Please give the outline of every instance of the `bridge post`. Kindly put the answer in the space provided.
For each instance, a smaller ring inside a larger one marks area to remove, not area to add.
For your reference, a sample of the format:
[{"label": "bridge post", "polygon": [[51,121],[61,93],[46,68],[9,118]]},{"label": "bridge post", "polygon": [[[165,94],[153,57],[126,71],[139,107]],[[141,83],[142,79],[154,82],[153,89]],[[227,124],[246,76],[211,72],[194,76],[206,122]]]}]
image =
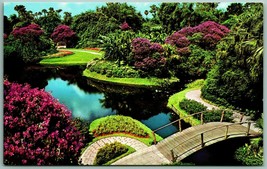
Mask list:
[{"label": "bridge post", "polygon": [[203,133],[201,133],[201,146],[203,149],[204,145],[204,140]]},{"label": "bridge post", "polygon": [[224,117],[224,111],[223,109],[221,116],[220,122],[222,122]]},{"label": "bridge post", "polygon": [[251,123],[252,122],[248,122],[248,126],[247,135],[248,137],[249,134]]},{"label": "bridge post", "polygon": [[179,128],[180,133],[182,131],[181,124],[181,120],[179,120],[178,122]]},{"label": "bridge post", "polygon": [[201,114],[201,124],[203,124],[203,111]]},{"label": "bridge post", "polygon": [[171,160],[174,164],[175,160],[174,154],[173,150],[169,150],[171,151]]},{"label": "bridge post", "polygon": [[239,122],[242,122],[244,114],[242,112],[241,117]]},{"label": "bridge post", "polygon": [[154,144],[155,146],[157,144],[156,137],[154,131],[152,131],[153,138]]},{"label": "bridge post", "polygon": [[226,127],[225,138],[226,139],[227,139],[228,131],[228,126],[229,128],[228,124]]}]

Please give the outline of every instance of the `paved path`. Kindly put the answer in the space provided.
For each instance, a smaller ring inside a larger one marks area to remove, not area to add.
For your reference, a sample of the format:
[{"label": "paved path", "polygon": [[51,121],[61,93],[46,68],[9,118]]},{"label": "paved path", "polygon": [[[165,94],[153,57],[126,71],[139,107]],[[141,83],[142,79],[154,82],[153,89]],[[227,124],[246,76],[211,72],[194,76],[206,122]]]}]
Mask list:
[{"label": "paved path", "polygon": [[[218,109],[218,107],[210,104],[204,101],[201,97],[201,90],[199,89],[191,91],[185,94],[187,95],[185,97],[188,99],[194,100],[200,103],[201,103],[206,106],[208,110],[212,110],[214,107],[214,109]],[[240,122],[241,114],[237,112],[234,111],[233,116],[233,120],[236,122]],[[257,132],[260,132],[260,129],[255,126],[255,124],[254,122],[251,126],[251,129]],[[251,118],[248,116],[243,116],[242,122],[243,121],[249,121]],[[248,124],[243,124],[246,125]]]},{"label": "paved path", "polygon": [[113,163],[112,165],[155,165],[168,164],[172,162],[166,158],[157,148],[155,145],[153,145],[140,151],[138,151],[127,156]]},{"label": "paved path", "polygon": [[130,138],[126,137],[122,137],[118,136],[119,137],[112,137],[104,138],[95,142],[88,147],[81,156],[80,159],[81,163],[84,165],[93,165],[94,160],[97,154],[98,150],[106,144],[114,143],[115,142],[119,142],[126,145],[130,146],[136,150],[136,152],[138,152],[147,148],[148,146],[141,142],[135,139]]}]

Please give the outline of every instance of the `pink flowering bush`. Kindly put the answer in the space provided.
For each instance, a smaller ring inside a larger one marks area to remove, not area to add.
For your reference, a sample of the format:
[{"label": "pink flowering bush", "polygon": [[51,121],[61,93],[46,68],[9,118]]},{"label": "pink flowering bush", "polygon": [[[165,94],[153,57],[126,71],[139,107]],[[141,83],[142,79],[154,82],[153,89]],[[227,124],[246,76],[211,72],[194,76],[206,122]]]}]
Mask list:
[{"label": "pink flowering bush", "polygon": [[4,37],[3,35],[4,39],[6,39],[8,38],[8,35],[4,33]]},{"label": "pink flowering bush", "polygon": [[132,40],[132,45],[131,43],[132,48],[132,52],[136,55],[147,55],[151,52],[150,51],[151,44],[149,40],[145,38],[136,38]]},{"label": "pink flowering bush", "polygon": [[84,146],[84,137],[77,129],[71,119],[71,113],[65,106],[61,104],[48,93],[43,90],[40,90],[36,88],[32,89],[28,84],[24,85],[14,83],[4,80],[4,157],[4,163],[8,165],[71,165],[78,164],[78,160],[81,150]]},{"label": "pink flowering bush", "polygon": [[56,27],[51,35],[51,37],[55,43],[61,42],[65,42],[66,43],[68,47],[73,47],[74,45],[75,42],[76,44],[77,38],[76,33],[72,30],[71,29],[69,26],[65,25],[60,25]]},{"label": "pink flowering bush", "polygon": [[127,22],[126,21],[124,22],[120,25],[121,30],[125,31],[123,30],[127,30],[131,29],[131,28]]},{"label": "pink flowering bush", "polygon": [[207,21],[202,23],[197,26],[193,27],[185,27],[177,32],[185,36],[192,36],[196,33],[200,33],[204,36],[203,37],[201,42],[203,47],[215,47],[218,42],[219,41],[231,31],[226,27],[215,22],[211,21]]},{"label": "pink flowering bush", "polygon": [[161,77],[164,73],[162,72],[165,72],[165,76],[169,75],[166,72],[164,67],[166,63],[166,59],[163,56],[164,49],[163,48],[159,43],[151,43],[148,39],[144,38],[136,38],[132,40],[132,45],[131,43],[132,49],[132,53],[134,60],[133,64],[136,69],[142,70],[145,74],[150,75]]},{"label": "pink flowering bush", "polygon": [[188,47],[190,43],[190,42],[186,37],[185,35],[178,33],[180,32],[176,32],[166,38],[165,43],[169,44],[174,45],[179,48]]},{"label": "pink flowering bush", "polygon": [[32,41],[39,38],[40,36],[44,34],[44,32],[40,27],[39,25],[35,24],[30,24],[30,25],[23,27],[18,27],[14,29],[11,33],[14,37],[15,39],[19,39],[25,42]]}]

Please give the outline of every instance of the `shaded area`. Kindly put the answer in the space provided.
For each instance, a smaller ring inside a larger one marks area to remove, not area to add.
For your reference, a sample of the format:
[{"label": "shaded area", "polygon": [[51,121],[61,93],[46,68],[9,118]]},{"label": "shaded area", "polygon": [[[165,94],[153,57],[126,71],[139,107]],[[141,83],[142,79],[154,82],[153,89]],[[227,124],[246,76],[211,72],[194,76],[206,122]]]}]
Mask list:
[{"label": "shaded area", "polygon": [[191,162],[197,165],[221,166],[240,166],[243,164],[242,163],[236,160],[235,161],[234,154],[235,150],[239,147],[244,145],[245,143],[249,143],[249,138],[232,138],[234,139],[229,139],[222,142],[219,142],[202,149],[182,160],[182,162]]}]

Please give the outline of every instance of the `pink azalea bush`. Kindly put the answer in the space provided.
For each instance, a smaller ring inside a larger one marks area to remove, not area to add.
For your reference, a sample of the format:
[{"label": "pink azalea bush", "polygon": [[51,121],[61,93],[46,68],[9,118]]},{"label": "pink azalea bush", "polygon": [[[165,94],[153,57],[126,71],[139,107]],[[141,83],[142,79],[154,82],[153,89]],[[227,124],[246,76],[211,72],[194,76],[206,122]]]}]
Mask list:
[{"label": "pink azalea bush", "polygon": [[[136,69],[139,69],[149,74],[152,74],[156,76],[162,76],[162,69],[166,63],[166,59],[163,55],[164,50],[162,46],[158,43],[151,43],[148,39],[144,38],[136,38],[132,40],[132,45],[131,43],[132,49],[132,53],[134,60],[134,64],[133,64]],[[157,70],[157,73],[155,73],[155,70]]]},{"label": "pink azalea bush", "polygon": [[77,37],[75,32],[72,30],[71,29],[69,26],[65,25],[60,25],[56,27],[51,35],[52,40],[56,43],[60,42],[64,42],[68,45],[66,46],[72,46]]},{"label": "pink azalea bush", "polygon": [[22,85],[4,80],[4,157],[4,163],[8,165],[71,165],[78,164],[78,160],[81,150],[84,146],[84,137],[76,128],[71,120],[71,113],[65,106],[61,104],[48,93],[42,90],[36,88],[32,89],[28,84]]},{"label": "pink azalea bush", "polygon": [[14,29],[11,33],[14,37],[14,38],[19,39],[26,42],[31,41],[35,39],[44,34],[44,32],[39,25],[35,24],[30,24],[30,25],[23,27],[18,27]]},{"label": "pink azalea bush", "polygon": [[182,34],[185,36],[191,36],[196,33],[201,33],[203,36],[202,40],[203,46],[214,47],[221,39],[222,38],[227,35],[230,31],[226,26],[222,25],[219,24],[213,21],[207,21],[202,23],[197,26],[193,27],[186,27],[178,31],[178,33]]},{"label": "pink azalea bush", "polygon": [[185,35],[178,33],[180,32],[176,32],[174,33],[170,36],[167,37],[165,41],[165,43],[172,45],[174,45],[179,48],[181,48],[189,46],[190,42],[186,37]]},{"label": "pink azalea bush", "polygon": [[131,28],[127,22],[126,21],[124,22],[120,25],[120,29],[124,31],[124,30],[128,30],[131,29]]}]

